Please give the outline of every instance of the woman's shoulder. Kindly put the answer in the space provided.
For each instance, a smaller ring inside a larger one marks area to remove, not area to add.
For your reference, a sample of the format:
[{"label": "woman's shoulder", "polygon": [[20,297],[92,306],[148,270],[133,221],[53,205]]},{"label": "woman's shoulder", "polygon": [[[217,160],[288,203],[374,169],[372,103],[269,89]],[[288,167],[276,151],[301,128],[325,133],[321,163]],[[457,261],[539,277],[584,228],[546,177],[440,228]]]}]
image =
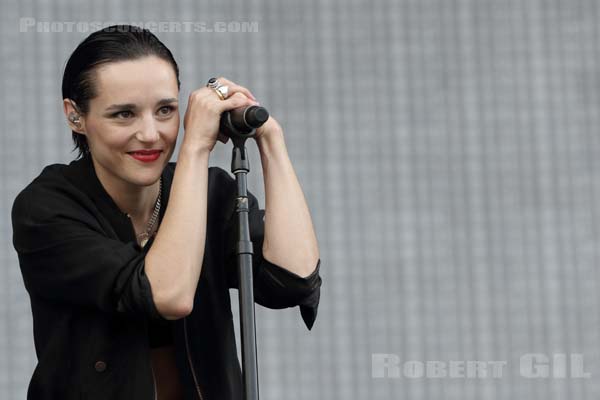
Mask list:
[{"label": "woman's shoulder", "polygon": [[68,163],[54,163],[44,166],[39,174],[32,179],[15,197],[12,208],[13,219],[25,216],[29,219],[46,220],[55,217],[75,219],[96,213],[100,206],[106,202],[106,194],[96,176],[91,158],[85,156],[78,159],[73,160]]},{"label": "woman's shoulder", "polygon": [[31,233],[36,230],[43,224],[60,218],[74,220],[82,212],[78,212],[80,201],[77,197],[76,191],[64,176],[65,164],[51,164],[44,167],[41,172],[30,181],[15,197],[11,209],[11,219],[13,230],[13,241],[17,249],[29,248]]},{"label": "woman's shoulder", "polygon": [[71,186],[63,173],[69,166],[65,164],[53,163],[43,167],[40,173],[25,185],[16,195],[14,203],[27,202],[32,202],[39,203],[46,202],[52,199],[64,198],[69,191],[67,186]]}]

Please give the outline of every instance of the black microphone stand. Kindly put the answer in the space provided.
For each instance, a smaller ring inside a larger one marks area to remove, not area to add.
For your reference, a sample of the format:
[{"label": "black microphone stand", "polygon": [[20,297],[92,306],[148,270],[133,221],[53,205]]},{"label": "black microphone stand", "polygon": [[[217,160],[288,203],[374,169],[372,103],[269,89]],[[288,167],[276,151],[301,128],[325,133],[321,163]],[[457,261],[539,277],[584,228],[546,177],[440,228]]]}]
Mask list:
[{"label": "black microphone stand", "polygon": [[246,139],[255,136],[255,127],[248,131],[243,131],[236,128],[231,119],[230,113],[224,113],[220,125],[221,131],[231,138],[233,143],[231,170],[236,176],[237,190],[236,205],[238,241],[235,249],[238,262],[239,294],[240,322],[242,350],[242,363],[244,394],[244,400],[259,400],[257,355],[253,285],[253,246],[250,236],[248,217],[249,207],[247,193],[247,174],[250,170],[245,144]]}]

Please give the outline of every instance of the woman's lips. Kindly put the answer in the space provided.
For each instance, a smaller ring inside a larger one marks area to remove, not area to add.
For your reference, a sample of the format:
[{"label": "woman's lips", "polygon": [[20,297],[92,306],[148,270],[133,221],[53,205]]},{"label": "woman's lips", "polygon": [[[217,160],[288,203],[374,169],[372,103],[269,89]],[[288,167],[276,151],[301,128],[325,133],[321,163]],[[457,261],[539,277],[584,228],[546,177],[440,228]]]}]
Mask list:
[{"label": "woman's lips", "polygon": [[144,162],[150,162],[154,161],[158,159],[162,151],[158,150],[156,151],[132,152],[127,153],[137,160]]}]

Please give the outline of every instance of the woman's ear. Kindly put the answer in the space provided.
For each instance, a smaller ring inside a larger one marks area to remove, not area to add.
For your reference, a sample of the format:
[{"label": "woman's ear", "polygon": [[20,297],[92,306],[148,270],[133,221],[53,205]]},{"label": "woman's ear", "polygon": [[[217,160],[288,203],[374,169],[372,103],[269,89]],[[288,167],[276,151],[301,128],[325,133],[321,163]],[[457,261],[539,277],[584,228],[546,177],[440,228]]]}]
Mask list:
[{"label": "woman's ear", "polygon": [[85,123],[84,118],[78,110],[78,108],[74,102],[70,99],[63,99],[63,105],[64,113],[67,118],[67,122],[70,128],[74,131],[78,133],[85,134]]}]

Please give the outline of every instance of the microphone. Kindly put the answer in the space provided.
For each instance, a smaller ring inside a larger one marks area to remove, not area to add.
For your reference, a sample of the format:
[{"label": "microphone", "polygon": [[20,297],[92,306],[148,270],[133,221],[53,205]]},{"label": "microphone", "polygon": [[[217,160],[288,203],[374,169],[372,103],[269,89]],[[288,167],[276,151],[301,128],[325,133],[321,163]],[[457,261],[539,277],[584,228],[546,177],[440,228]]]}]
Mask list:
[{"label": "microphone", "polygon": [[222,128],[222,132],[230,137],[232,133],[247,134],[253,133],[254,129],[258,128],[264,124],[269,118],[269,113],[264,107],[254,105],[246,107],[242,107],[223,112],[221,116],[220,124]]}]

